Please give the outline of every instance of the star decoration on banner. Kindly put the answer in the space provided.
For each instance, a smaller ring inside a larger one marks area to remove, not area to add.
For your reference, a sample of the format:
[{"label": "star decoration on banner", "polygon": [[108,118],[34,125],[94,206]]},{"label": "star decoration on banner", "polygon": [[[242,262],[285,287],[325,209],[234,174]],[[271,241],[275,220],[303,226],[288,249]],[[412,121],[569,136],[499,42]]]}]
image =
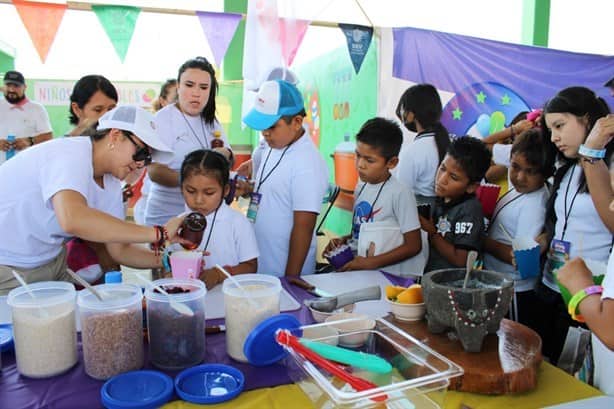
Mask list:
[{"label": "star decoration on banner", "polygon": [[501,98],[501,104],[504,105],[509,105],[511,100],[511,99],[506,92]]},{"label": "star decoration on banner", "polygon": [[486,96],[483,92],[482,90],[479,94],[476,94],[476,99],[478,103],[484,104],[485,102]]},{"label": "star decoration on banner", "polygon": [[463,111],[460,110],[459,107],[455,107],[457,108],[452,112],[454,121],[455,120],[461,120],[462,114],[463,116]]}]

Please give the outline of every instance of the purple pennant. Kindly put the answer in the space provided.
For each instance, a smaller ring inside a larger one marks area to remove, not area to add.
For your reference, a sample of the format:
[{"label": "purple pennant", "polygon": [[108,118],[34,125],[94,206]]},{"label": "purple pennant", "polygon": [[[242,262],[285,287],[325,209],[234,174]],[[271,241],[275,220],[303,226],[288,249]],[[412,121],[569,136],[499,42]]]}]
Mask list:
[{"label": "purple pennant", "polygon": [[230,43],[236,31],[238,24],[242,18],[242,14],[228,13],[218,13],[197,11],[196,13],[199,19],[200,23],[211,49],[217,66],[221,64]]}]

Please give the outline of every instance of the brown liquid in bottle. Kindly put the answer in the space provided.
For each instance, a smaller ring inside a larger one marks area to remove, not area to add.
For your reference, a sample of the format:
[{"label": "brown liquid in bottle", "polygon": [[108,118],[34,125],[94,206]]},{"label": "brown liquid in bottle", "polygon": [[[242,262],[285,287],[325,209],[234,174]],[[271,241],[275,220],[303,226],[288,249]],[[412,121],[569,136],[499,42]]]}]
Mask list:
[{"label": "brown liquid in bottle", "polygon": [[182,243],[183,247],[188,250],[193,250],[197,248],[201,242],[207,224],[205,216],[197,212],[192,212],[186,216],[182,224],[179,235],[184,239],[189,241],[189,243]]}]

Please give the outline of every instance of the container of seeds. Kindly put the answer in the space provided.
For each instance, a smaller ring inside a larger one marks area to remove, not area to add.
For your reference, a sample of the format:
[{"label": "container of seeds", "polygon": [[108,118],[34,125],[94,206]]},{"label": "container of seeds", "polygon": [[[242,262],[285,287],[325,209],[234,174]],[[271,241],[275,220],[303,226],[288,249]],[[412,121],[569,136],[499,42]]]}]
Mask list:
[{"label": "container of seeds", "polygon": [[20,374],[33,378],[46,378],[65,372],[77,362],[77,349],[75,307],[76,290],[72,284],[65,282],[40,282],[28,285],[31,294],[23,287],[14,288],[8,295],[7,302],[12,310],[13,333],[17,367]]},{"label": "container of seeds", "polygon": [[[149,357],[152,364],[160,369],[175,370],[182,369],[196,365],[202,362],[205,356],[205,303],[206,287],[203,281],[192,279],[178,279],[170,278],[153,281],[153,285],[148,285],[145,294],[147,305],[147,319],[149,343]],[[161,287],[167,294],[160,293],[155,287]]]},{"label": "container of seeds", "polygon": [[77,303],[79,307],[85,372],[92,378],[104,380],[124,372],[139,369],[143,366],[144,358],[144,352],[142,328],[142,293],[140,288],[134,285],[126,284],[105,284],[94,286],[103,299],[98,299],[93,293],[86,289],[79,292]]}]

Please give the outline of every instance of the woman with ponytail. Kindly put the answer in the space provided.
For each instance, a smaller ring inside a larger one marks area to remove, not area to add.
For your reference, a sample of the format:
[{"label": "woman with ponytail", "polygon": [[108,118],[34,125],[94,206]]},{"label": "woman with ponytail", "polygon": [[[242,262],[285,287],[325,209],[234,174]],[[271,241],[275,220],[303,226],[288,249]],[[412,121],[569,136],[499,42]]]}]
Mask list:
[{"label": "woman with ponytail", "polygon": [[417,204],[431,204],[435,198],[435,176],[440,163],[443,159],[450,144],[450,139],[447,129],[441,124],[442,106],[441,100],[435,87],[429,84],[417,84],[407,89],[400,99],[396,111],[397,116],[409,131],[417,133],[412,143],[407,149],[403,149],[400,154],[397,175],[398,179],[412,190],[416,197]]},{"label": "woman with ponytail", "polygon": [[603,122],[611,119],[610,110],[605,101],[586,87],[569,87],[561,91],[545,104],[541,121],[544,132],[558,151],[559,166],[555,174],[552,192],[546,207],[545,234],[541,236],[540,244],[548,250],[541,284],[536,291],[542,305],[536,309],[537,330],[543,340],[543,352],[554,365],[558,362],[569,327],[579,325],[569,315],[556,281],[556,273],[565,261],[578,257],[602,263],[607,263],[612,244],[614,228],[614,214],[608,210],[614,196],[609,177],[609,167],[614,146],[612,135],[603,131]]}]

